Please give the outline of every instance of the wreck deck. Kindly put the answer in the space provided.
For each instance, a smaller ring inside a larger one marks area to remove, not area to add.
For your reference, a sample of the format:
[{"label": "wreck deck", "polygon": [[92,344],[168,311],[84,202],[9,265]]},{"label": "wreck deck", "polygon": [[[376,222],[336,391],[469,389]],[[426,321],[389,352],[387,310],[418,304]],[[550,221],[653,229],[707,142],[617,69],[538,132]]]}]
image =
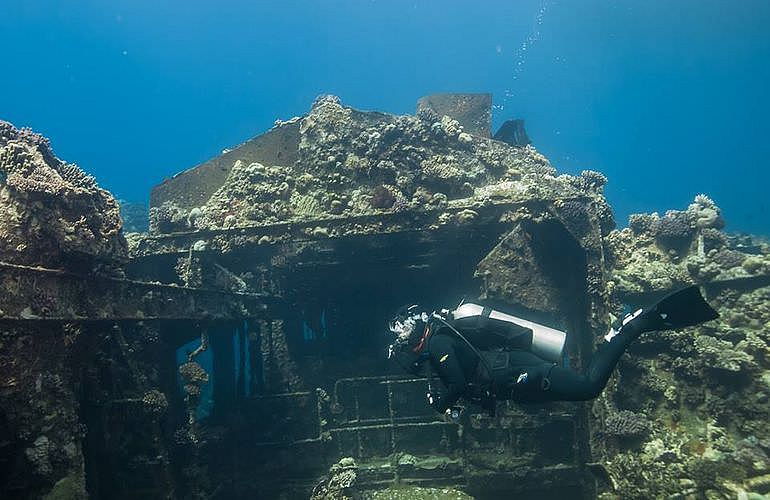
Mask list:
[{"label": "wreck deck", "polygon": [[47,321],[70,322],[99,321],[190,320],[206,320],[247,318],[264,319],[276,314],[281,305],[280,298],[258,294],[234,293],[221,290],[201,289],[94,275],[81,275],[67,271],[0,263],[0,279],[3,284],[4,293],[0,294],[0,322],[40,322]]},{"label": "wreck deck", "polygon": [[[549,205],[557,201],[587,201],[585,197],[568,198],[545,198],[521,201],[502,201],[484,204],[472,204],[430,209],[355,216],[336,217],[242,227],[151,235],[142,238],[131,256],[135,262],[147,257],[169,254],[186,255],[198,241],[207,252],[226,253],[238,247],[272,245],[286,242],[297,243],[402,232],[413,232],[434,231],[444,226],[455,228],[478,227],[500,224],[502,217],[512,210],[529,209],[536,211],[546,210]],[[468,211],[474,211],[472,225],[455,220],[451,225],[439,217],[457,217]]]}]

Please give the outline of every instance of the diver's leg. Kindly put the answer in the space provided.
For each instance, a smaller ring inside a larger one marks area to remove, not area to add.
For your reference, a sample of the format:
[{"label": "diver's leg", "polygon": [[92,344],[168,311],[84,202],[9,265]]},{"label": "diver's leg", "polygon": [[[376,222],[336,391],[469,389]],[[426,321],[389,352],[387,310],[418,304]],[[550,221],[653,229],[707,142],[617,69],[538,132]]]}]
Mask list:
[{"label": "diver's leg", "polygon": [[584,401],[593,399],[597,397],[605,387],[611,373],[611,369],[607,372],[607,376],[592,378],[586,375],[577,373],[569,369],[557,366],[553,368],[548,378],[549,382],[548,389],[545,396],[547,401]]},{"label": "diver's leg", "polygon": [[543,363],[541,358],[537,365],[528,357],[535,357],[530,353],[523,353],[512,361],[520,361],[519,366],[526,366],[525,371],[512,385],[511,398],[521,402],[566,401],[580,401],[593,399],[599,395],[606,385],[608,380],[618,361],[629,345],[643,332],[653,330],[657,316],[638,311],[633,315],[627,317],[617,331],[613,329],[606,337],[607,341],[599,346],[584,374],[580,374],[568,369],[552,364]]},{"label": "diver's leg", "polygon": [[651,329],[650,322],[646,316],[637,312],[636,316],[629,319],[616,333],[614,329],[607,337],[608,341],[599,346],[584,374],[580,374],[566,368],[550,364],[543,364],[530,368],[525,378],[514,383],[512,395],[515,400],[522,402],[566,401],[582,401],[596,398],[605,387],[618,361],[629,345],[643,332]]},{"label": "diver's leg", "polygon": [[520,377],[513,385],[511,393],[512,399],[521,402],[572,401],[582,401],[596,398],[604,388],[613,370],[625,348],[618,341],[605,344],[594,356],[585,374],[579,374],[567,368],[551,364],[542,364],[535,367],[529,367],[524,377]]},{"label": "diver's leg", "polygon": [[597,397],[605,387],[617,363],[630,344],[643,333],[656,330],[669,330],[698,324],[715,318],[719,315],[706,303],[697,287],[692,286],[669,295],[647,310],[640,310],[626,317],[617,329],[613,328],[605,338],[606,342],[599,346],[584,374],[578,374],[568,369],[556,366],[551,369],[542,384],[544,391],[543,400],[550,401],[560,400],[569,401],[589,400]]},{"label": "diver's leg", "polygon": [[701,295],[697,286],[691,286],[669,295],[648,309],[639,311],[626,317],[617,329],[613,328],[594,354],[585,374],[579,374],[562,367],[542,364],[533,369],[526,379],[513,386],[512,398],[522,402],[561,401],[581,401],[596,398],[604,388],[620,358],[632,342],[638,338],[641,333],[657,330],[668,330],[696,325],[718,317],[718,313],[708,305]]},{"label": "diver's leg", "polygon": [[647,322],[643,317],[637,316],[622,326],[619,333],[611,336],[610,340],[600,345],[594,354],[584,374],[580,374],[566,368],[555,366],[550,370],[542,384],[544,392],[543,401],[582,401],[596,398],[604,388],[620,358],[630,344],[643,332],[649,330]]}]

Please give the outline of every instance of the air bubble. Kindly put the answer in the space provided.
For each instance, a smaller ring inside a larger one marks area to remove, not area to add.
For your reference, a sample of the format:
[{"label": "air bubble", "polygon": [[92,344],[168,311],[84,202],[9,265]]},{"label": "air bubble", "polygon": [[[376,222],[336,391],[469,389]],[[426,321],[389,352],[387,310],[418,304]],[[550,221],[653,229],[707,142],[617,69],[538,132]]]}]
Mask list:
[{"label": "air bubble", "polygon": [[[514,62],[511,83],[517,82],[521,74],[526,63],[526,55],[529,48],[541,38],[541,28],[544,21],[545,15],[550,3],[548,0],[542,0],[539,8],[534,20],[533,25],[528,35],[515,52],[513,58]],[[509,99],[515,96],[515,91],[509,88],[505,90],[503,102],[498,109],[503,110],[508,103]]]}]

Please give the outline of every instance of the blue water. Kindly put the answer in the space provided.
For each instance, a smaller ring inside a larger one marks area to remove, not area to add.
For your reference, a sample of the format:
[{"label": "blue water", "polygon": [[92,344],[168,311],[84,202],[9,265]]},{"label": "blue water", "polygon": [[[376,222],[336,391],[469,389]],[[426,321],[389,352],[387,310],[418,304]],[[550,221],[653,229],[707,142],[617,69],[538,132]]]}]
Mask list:
[{"label": "blue water", "polygon": [[0,5],[0,46],[4,47],[0,83],[0,117],[50,136],[58,156],[78,163],[121,199],[145,200],[152,185],[270,127],[275,119],[304,114],[317,94],[333,93],[352,106],[401,113],[412,112],[418,96],[441,91],[494,92],[498,106],[495,123],[511,117],[525,118],[532,141],[563,172],[598,169],[610,176],[607,193],[622,224],[630,212],[684,208],[696,193],[706,192],[723,207],[730,229],[770,234],[766,191],[770,185],[770,94],[770,3],[766,0],[508,0],[470,2],[466,0],[300,0],[294,1],[212,0],[1,0]]}]

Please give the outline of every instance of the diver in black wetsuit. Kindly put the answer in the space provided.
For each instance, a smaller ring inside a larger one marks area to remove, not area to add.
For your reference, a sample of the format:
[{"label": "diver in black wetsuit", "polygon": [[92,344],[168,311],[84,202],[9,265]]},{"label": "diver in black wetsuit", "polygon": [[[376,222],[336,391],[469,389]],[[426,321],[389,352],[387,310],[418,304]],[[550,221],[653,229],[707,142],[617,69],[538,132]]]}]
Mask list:
[{"label": "diver in black wetsuit", "polygon": [[[398,336],[390,351],[390,356],[411,373],[418,374],[424,366],[428,366],[429,384],[428,402],[437,411],[455,415],[451,407],[462,397],[494,413],[495,401],[505,399],[523,403],[590,400],[598,396],[604,388],[616,364],[631,342],[645,332],[678,329],[699,324],[717,318],[719,314],[706,303],[697,286],[691,286],[668,296],[651,307],[628,315],[604,337],[606,342],[599,346],[584,374],[579,374],[560,365],[566,333],[475,304],[462,304],[454,310],[428,314],[415,306],[401,309],[389,324],[389,329]],[[447,390],[438,395],[430,389],[430,372],[436,372]]]}]

